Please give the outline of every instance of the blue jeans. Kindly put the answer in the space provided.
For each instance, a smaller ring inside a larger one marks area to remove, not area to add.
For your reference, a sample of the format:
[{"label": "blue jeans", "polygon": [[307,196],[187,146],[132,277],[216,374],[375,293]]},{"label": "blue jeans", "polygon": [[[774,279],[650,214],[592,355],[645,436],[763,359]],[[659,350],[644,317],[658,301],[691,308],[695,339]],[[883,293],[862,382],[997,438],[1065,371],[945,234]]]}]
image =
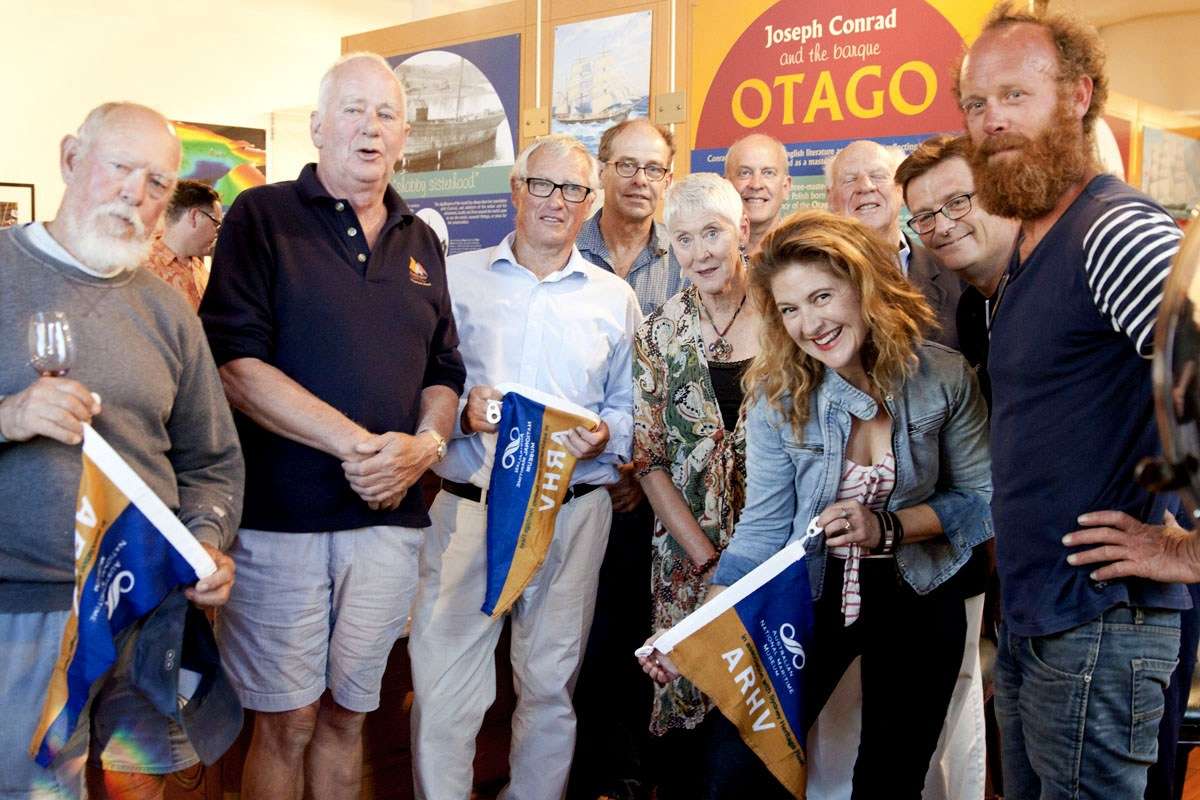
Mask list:
[{"label": "blue jeans", "polygon": [[1061,798],[1139,798],[1143,796],[1149,766],[1156,760],[1159,722],[1164,712],[1164,693],[1178,660],[1180,612],[1122,607],[1110,609],[1095,620],[1057,634],[1035,637],[1018,636],[1001,627],[995,683],[997,717],[1001,731],[1005,797],[1017,800],[1057,800]]}]

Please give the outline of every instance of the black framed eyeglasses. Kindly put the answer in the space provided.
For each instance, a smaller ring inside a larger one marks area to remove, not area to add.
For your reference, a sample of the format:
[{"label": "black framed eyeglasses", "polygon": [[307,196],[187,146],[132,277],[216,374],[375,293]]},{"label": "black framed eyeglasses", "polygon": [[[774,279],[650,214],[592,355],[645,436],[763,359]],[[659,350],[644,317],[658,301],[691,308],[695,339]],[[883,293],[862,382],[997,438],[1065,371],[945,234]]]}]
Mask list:
[{"label": "black framed eyeglasses", "polygon": [[217,219],[214,215],[200,208],[196,208],[195,210],[209,219],[212,223],[216,231],[219,231],[222,225],[222,221]]},{"label": "black framed eyeglasses", "polygon": [[665,167],[655,164],[639,164],[633,161],[622,160],[606,162],[612,166],[618,175],[624,178],[633,178],[639,170],[643,172],[647,180],[654,182],[658,182],[664,179],[670,170]]},{"label": "black framed eyeglasses", "polygon": [[954,221],[962,218],[972,210],[972,199],[974,192],[957,195],[949,199],[938,209],[913,216],[906,224],[919,235],[924,235],[933,231],[936,226],[936,216],[940,213],[950,220]]},{"label": "black framed eyeglasses", "polygon": [[536,197],[543,198],[550,197],[556,189],[560,190],[564,200],[571,203],[579,203],[584,201],[593,190],[589,187],[572,183],[558,183],[542,178],[525,178],[524,181],[530,194]]}]

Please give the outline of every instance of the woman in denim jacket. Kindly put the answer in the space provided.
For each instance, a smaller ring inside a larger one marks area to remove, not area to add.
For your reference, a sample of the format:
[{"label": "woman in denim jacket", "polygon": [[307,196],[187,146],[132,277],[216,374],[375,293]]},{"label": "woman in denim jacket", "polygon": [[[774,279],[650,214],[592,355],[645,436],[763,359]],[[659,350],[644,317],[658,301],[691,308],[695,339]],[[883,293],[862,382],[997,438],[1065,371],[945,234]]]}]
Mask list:
[{"label": "woman in denim jacket", "polygon": [[919,798],[962,660],[966,630],[963,596],[953,580],[976,546],[993,536],[988,503],[991,492],[986,410],[972,371],[957,352],[922,340],[922,331],[934,322],[931,310],[896,268],[894,249],[859,222],[818,210],[795,213],[766,239],[753,261],[751,287],[762,316],[762,350],[747,375],[747,495],[745,508],[713,578],[713,593],[731,584],[804,532],[814,518],[825,534],[806,556],[815,602],[815,635],[806,670],[806,709],[813,720],[855,655],[862,655],[862,734],[853,780],[853,798]]}]

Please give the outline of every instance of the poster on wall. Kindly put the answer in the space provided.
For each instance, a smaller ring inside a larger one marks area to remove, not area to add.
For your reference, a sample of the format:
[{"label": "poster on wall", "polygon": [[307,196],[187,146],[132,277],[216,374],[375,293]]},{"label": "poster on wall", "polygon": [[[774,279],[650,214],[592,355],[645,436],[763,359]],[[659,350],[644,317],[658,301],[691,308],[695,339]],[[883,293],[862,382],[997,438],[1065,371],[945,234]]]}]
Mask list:
[{"label": "poster on wall", "polygon": [[649,102],[652,11],[637,12],[557,26],[555,30],[551,130],[577,137],[595,156],[603,131],[627,117],[648,117]]},{"label": "poster on wall", "polygon": [[260,129],[178,121],[174,121],[176,130],[182,144],[182,162],[180,178],[200,181],[214,187],[220,195],[222,204],[227,210],[239,193],[247,188],[266,184],[266,130]]},{"label": "poster on wall", "polygon": [[1192,210],[1200,206],[1200,140],[1189,136],[1145,125],[1143,134],[1142,190],[1159,202],[1178,220],[1190,219]]},{"label": "poster on wall", "polygon": [[516,34],[396,56],[387,59],[407,89],[407,118],[411,128],[402,160],[397,164],[392,183],[410,207],[437,232],[448,255],[496,245],[512,228],[514,212],[508,178],[515,156],[516,126],[519,110],[520,36]]},{"label": "poster on wall", "polygon": [[952,93],[951,75],[966,42],[977,36],[993,0],[750,0],[735,5],[721,0],[700,0],[693,17],[691,108],[692,134],[691,171],[723,172],[726,149],[737,139],[755,132],[777,137],[787,147],[794,188],[783,212],[802,206],[825,206],[824,167],[835,153],[852,140],[868,138],[909,151],[931,134],[962,130],[962,118]]}]

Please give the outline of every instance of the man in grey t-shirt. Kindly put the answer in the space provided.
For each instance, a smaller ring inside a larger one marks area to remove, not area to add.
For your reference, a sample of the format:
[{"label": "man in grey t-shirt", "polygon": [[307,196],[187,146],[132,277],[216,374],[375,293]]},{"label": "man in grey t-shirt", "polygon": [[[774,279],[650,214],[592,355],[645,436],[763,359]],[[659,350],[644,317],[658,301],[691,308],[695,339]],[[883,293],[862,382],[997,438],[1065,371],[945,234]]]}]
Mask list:
[{"label": "man in grey t-shirt", "polygon": [[[147,107],[111,102],[90,112],[77,134],[63,138],[60,163],[66,186],[60,210],[53,221],[16,227],[0,233],[0,532],[0,650],[7,657],[0,675],[0,798],[81,797],[84,754],[77,745],[64,751],[50,769],[42,769],[27,754],[72,605],[75,557],[72,533],[81,469],[82,424],[89,422],[184,523],[218,564],[216,572],[185,591],[197,605],[214,606],[226,602],[235,572],[232,561],[220,551],[230,543],[240,514],[244,468],[232,420],[199,320],[175,291],[137,266],[145,261],[153,231],[171,196],[180,162],[180,144],[167,120]],[[113,674],[102,682],[91,708],[92,730],[105,732],[92,742],[94,771],[88,782],[104,783],[110,796],[137,797],[161,793],[161,780],[134,773],[163,774],[195,763],[181,731],[132,690],[120,661]],[[28,364],[25,327],[33,311],[64,311],[71,325],[79,352],[68,377],[37,376]],[[120,747],[105,748],[109,738]]]}]

